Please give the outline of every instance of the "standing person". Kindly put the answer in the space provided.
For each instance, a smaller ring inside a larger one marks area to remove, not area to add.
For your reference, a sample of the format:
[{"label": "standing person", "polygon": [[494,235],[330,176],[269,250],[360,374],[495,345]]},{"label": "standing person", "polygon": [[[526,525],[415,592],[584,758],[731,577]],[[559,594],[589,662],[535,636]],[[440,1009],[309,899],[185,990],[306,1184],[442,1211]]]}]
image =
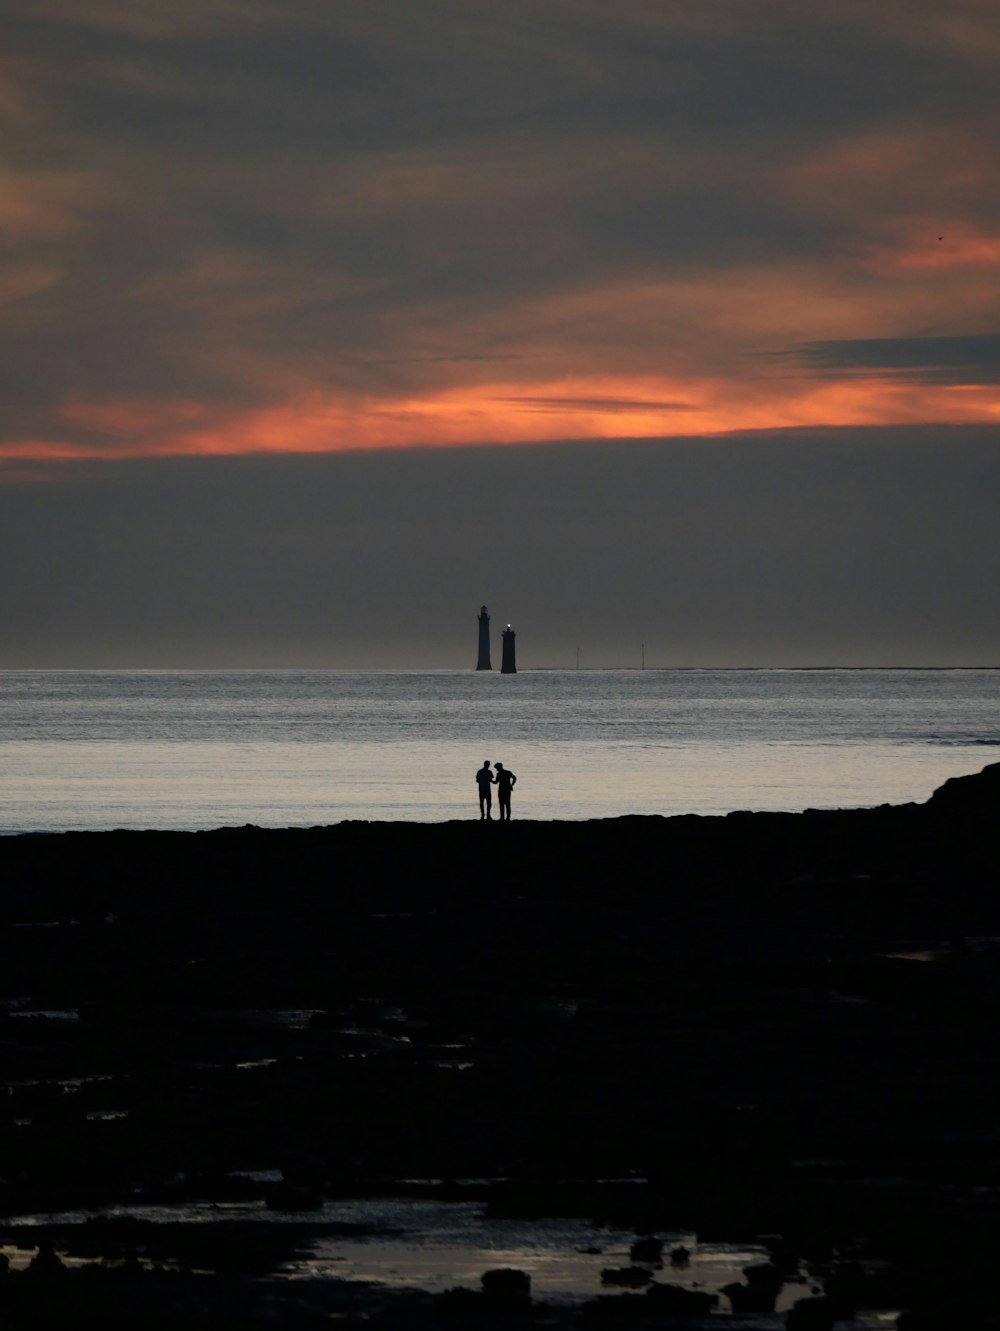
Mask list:
[{"label": "standing person", "polygon": [[492,795],[491,788],[496,779],[490,769],[490,760],[485,760],[482,767],[476,771],[476,779],[478,786],[480,810],[480,819],[491,820]]},{"label": "standing person", "polygon": [[511,815],[511,793],[517,779],[514,773],[504,768],[502,763],[498,761],[495,763],[496,775],[495,779],[498,786],[498,795],[500,810],[500,820],[510,821]]}]

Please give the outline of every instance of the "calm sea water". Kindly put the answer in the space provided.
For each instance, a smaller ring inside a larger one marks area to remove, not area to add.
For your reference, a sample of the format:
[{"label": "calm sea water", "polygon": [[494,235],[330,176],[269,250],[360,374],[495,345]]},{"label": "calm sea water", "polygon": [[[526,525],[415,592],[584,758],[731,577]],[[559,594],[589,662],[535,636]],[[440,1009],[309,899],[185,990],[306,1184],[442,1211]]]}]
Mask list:
[{"label": "calm sea water", "polygon": [[478,817],[474,773],[484,759],[500,760],[518,775],[513,816],[538,820],[603,818],[629,814],[723,813],[736,809],[798,810],[923,800],[943,781],[1000,759],[1000,671],[838,670],[626,671],[432,672],[330,671],[0,671],[0,832],[115,828],[207,828],[225,825],[308,826],[354,819],[432,821]]}]

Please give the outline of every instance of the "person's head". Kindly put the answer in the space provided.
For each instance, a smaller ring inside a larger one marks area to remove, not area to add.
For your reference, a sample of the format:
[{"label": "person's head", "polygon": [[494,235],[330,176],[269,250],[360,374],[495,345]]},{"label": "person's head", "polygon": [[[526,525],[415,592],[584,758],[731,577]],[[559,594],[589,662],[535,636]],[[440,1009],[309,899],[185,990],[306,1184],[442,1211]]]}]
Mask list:
[{"label": "person's head", "polygon": [[503,770],[503,766],[502,762],[497,761],[494,766],[499,770]]},{"label": "person's head", "polygon": [[483,765],[483,769],[488,769],[491,765],[489,760],[484,760]]}]

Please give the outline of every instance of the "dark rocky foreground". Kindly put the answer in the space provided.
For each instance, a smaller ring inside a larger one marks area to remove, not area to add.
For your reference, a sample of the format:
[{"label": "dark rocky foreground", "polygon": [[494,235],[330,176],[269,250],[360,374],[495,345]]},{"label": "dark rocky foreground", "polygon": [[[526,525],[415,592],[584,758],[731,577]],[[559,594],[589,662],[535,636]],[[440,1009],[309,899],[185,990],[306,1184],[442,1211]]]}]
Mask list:
[{"label": "dark rocky foreground", "polygon": [[[859,1310],[902,1309],[906,1331],[1000,1327],[1000,899],[997,870],[1000,763],[945,785],[927,804],[854,811],[626,819],[580,824],[349,824],[305,830],[71,834],[0,839],[0,1054],[0,1240],[36,1255],[30,1268],[0,1275],[0,1326],[305,1327],[342,1319],[387,1327],[535,1322],[648,1327],[698,1324],[708,1308],[673,1291],[670,1263],[614,1279],[618,1292],[559,1313],[533,1302],[513,1276],[464,1295],[392,1297],[335,1280],[283,1281],[274,1273],[324,1228],[313,1209],[325,1198],[417,1193],[477,1199],[495,1215],[584,1216],[650,1235],[692,1231],[702,1239],[765,1240],[772,1262],[748,1275],[714,1313],[763,1314],[787,1271],[811,1272],[788,1327],[846,1327]],[[137,1202],[225,1201],[261,1195],[283,1224],[156,1224],[125,1220],[26,1227],[13,1218]],[[281,1169],[265,1184],[233,1173]],[[272,1014],[303,1011],[297,1024]]]}]

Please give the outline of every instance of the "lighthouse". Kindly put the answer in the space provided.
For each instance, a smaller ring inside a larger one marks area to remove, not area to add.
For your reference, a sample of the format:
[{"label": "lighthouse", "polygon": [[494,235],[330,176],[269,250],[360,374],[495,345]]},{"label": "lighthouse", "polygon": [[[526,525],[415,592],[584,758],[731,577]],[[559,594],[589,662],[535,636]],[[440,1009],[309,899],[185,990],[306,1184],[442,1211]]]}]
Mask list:
[{"label": "lighthouse", "polygon": [[517,673],[515,659],[515,633],[509,623],[502,634],[502,656],[501,673]]},{"label": "lighthouse", "polygon": [[479,629],[477,670],[491,670],[489,617],[487,607],[483,604],[478,619]]}]

